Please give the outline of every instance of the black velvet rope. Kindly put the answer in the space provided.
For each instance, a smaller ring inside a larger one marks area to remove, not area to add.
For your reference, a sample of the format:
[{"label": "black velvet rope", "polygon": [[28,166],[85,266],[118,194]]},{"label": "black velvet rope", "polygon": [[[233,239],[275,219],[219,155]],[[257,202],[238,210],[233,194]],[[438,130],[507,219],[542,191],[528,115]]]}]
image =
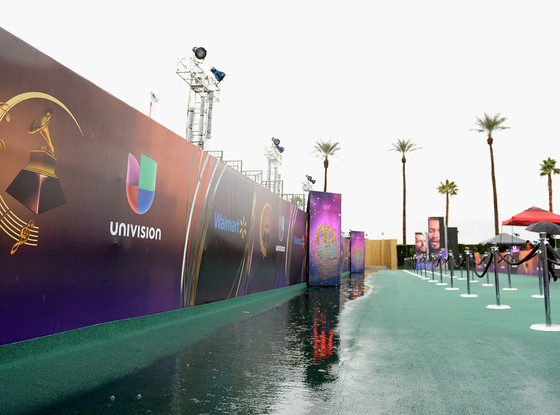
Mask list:
[{"label": "black velvet rope", "polygon": [[[484,254],[480,262],[479,263],[473,262],[476,263],[476,265],[481,265],[485,260],[487,256],[485,255]],[[474,261],[474,255],[473,257],[473,261]]]},{"label": "black velvet rope", "polygon": [[548,257],[550,262],[551,261],[550,257],[554,257],[559,260],[560,260],[560,254],[553,249],[551,245],[548,244],[546,245],[547,249],[547,259]]},{"label": "black velvet rope", "polygon": [[456,269],[461,268],[464,264],[466,259],[466,255],[465,257],[463,257],[460,263],[458,261],[454,260],[454,265]]},{"label": "black velvet rope", "polygon": [[[478,278],[481,278],[485,276],[489,269],[491,264],[492,264],[492,261],[488,261],[488,263],[486,264],[482,274],[478,274],[478,273],[476,270],[476,266],[474,266],[473,265],[472,270]],[[474,258],[473,261],[474,263]],[[481,262],[482,264],[482,261]]]},{"label": "black velvet rope", "polygon": [[535,257],[538,253],[538,249],[540,248],[540,244],[537,244],[527,256],[523,259],[519,261],[511,261],[504,257],[498,252],[498,256],[508,264],[511,265],[519,265]]}]

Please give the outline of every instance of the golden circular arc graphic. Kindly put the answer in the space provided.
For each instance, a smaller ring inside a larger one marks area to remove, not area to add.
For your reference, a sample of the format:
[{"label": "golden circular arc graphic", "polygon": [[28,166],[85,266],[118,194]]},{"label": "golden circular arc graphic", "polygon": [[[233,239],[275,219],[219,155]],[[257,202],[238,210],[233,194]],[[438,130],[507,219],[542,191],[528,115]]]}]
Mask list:
[{"label": "golden circular arc graphic", "polygon": [[[25,221],[19,218],[5,202],[0,194],[0,229],[17,242],[12,248],[11,254],[15,253],[20,245],[28,245],[37,246],[38,240],[38,232],[39,228],[33,220]],[[26,92],[15,96],[4,102],[0,102],[0,122],[4,119],[10,123],[10,116],[9,112],[13,107],[22,102],[31,99],[44,99],[53,102],[65,110],[72,118],[83,137],[83,132],[79,124],[74,116],[68,108],[58,99],[48,94],[40,92]],[[52,109],[50,112],[42,114],[40,125],[35,126],[35,120],[29,132],[33,133],[44,130],[52,115]],[[5,141],[0,138],[0,149],[5,151],[6,147]],[[50,150],[53,151],[52,141],[47,140],[47,144]]]}]

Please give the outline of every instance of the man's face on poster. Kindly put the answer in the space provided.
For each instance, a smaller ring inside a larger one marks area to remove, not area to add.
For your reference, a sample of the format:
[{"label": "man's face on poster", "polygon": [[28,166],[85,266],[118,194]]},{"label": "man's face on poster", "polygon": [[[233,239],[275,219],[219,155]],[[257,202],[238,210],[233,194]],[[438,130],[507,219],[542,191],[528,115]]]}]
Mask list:
[{"label": "man's face on poster", "polygon": [[429,219],[428,240],[429,238],[430,250],[433,252],[440,252],[440,223],[439,219]]},{"label": "man's face on poster", "polygon": [[421,255],[426,253],[426,237],[424,233],[419,233],[415,234],[415,240],[416,252],[417,256],[421,256]]}]

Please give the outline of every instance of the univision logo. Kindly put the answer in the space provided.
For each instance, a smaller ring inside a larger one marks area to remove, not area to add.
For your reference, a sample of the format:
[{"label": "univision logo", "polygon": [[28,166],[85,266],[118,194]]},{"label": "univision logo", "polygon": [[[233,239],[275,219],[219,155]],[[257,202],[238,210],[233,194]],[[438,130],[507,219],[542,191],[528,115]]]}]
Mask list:
[{"label": "univision logo", "polygon": [[278,233],[278,237],[279,241],[283,241],[285,228],[285,220],[284,216],[280,216],[279,219]]},{"label": "univision logo", "polygon": [[131,208],[138,214],[145,214],[150,208],[154,199],[156,182],[157,164],[154,160],[143,154],[141,156],[140,165],[137,160],[133,155],[129,153],[128,158],[128,164],[126,184],[126,189],[128,201]]}]

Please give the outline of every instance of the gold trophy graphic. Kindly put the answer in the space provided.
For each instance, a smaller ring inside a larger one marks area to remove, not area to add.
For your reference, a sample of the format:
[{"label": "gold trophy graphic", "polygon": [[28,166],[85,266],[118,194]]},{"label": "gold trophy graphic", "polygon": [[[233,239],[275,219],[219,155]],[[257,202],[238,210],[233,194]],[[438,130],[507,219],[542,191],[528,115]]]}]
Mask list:
[{"label": "gold trophy graphic", "polygon": [[32,123],[29,132],[31,134],[39,133],[47,144],[40,149],[36,149],[30,150],[30,160],[28,166],[21,170],[5,191],[32,211],[37,214],[50,210],[66,203],[66,201],[58,178],[55,173],[55,163],[57,159],[48,126],[53,116],[54,108],[48,108],[39,115]]}]

